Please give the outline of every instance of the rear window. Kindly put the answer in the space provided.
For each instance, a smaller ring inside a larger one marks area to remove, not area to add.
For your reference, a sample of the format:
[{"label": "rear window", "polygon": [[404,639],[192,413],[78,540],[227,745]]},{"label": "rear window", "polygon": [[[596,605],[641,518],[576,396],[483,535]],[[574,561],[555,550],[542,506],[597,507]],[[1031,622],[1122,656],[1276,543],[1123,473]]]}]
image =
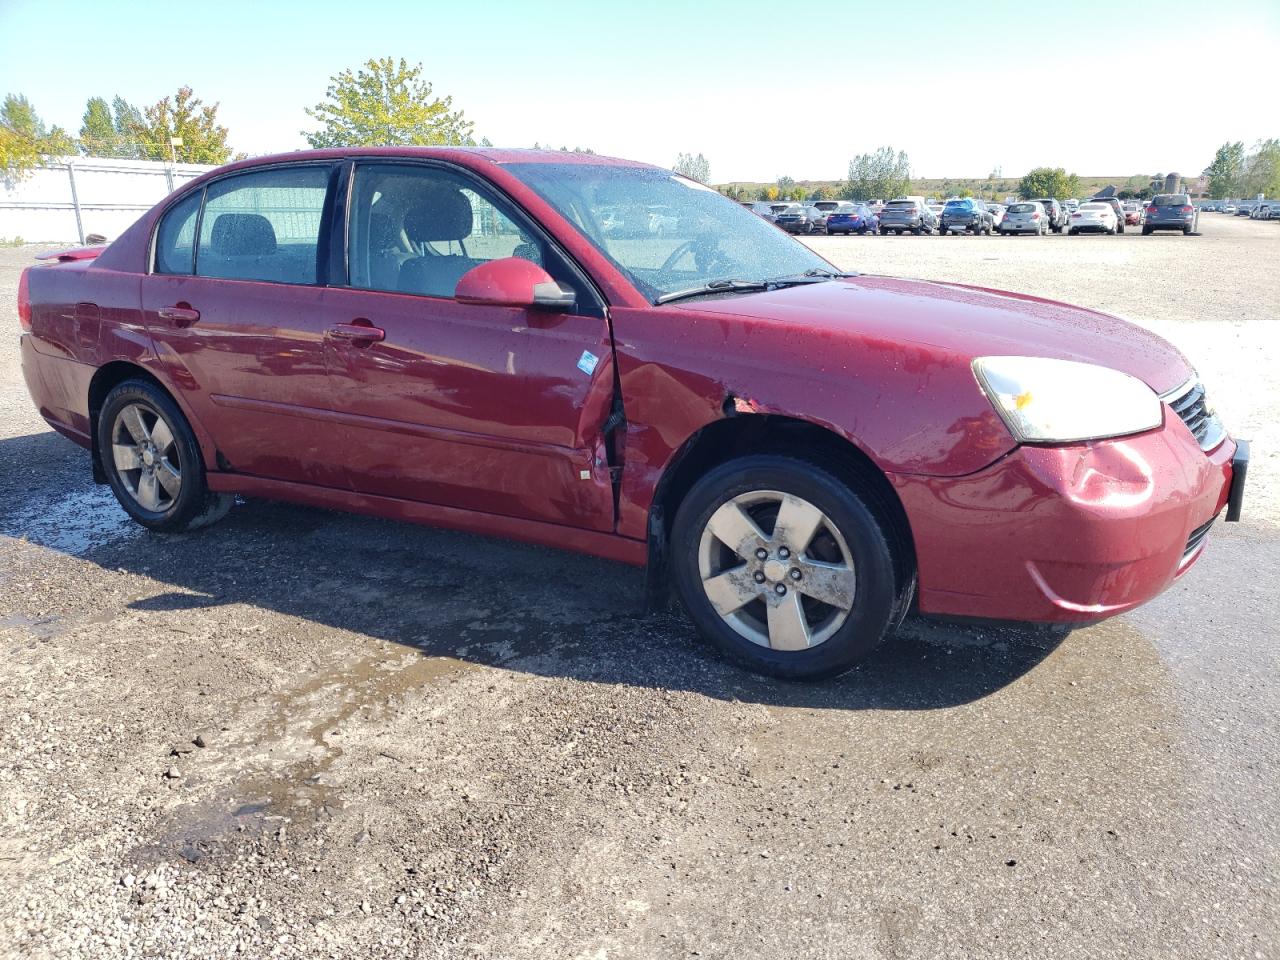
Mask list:
[{"label": "rear window", "polygon": [[1035,203],[1015,203],[1008,208],[1008,212],[1017,213],[1022,213],[1033,212],[1035,209]]},{"label": "rear window", "polygon": [[885,206],[889,209],[914,209],[917,204],[913,201],[891,201]]},{"label": "rear window", "polygon": [[973,204],[971,199],[956,199],[947,201],[946,206],[947,209],[970,209]]},{"label": "rear window", "polygon": [[1152,204],[1158,207],[1171,206],[1179,206],[1188,205],[1190,201],[1189,195],[1183,194],[1172,194],[1170,195],[1156,195],[1153,199]]},{"label": "rear window", "polygon": [[1078,208],[1083,211],[1085,210],[1097,211],[1110,209],[1110,205],[1103,203],[1087,203]]}]

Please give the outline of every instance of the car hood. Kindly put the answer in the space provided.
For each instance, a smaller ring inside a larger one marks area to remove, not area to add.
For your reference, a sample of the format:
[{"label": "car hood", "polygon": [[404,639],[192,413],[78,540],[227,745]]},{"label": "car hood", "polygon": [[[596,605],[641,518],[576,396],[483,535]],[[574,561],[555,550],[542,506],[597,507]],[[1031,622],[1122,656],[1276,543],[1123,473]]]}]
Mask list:
[{"label": "car hood", "polygon": [[865,340],[930,344],[968,360],[989,355],[1037,356],[1092,363],[1122,371],[1142,380],[1160,394],[1183,384],[1194,371],[1176,347],[1150,331],[1109,314],[1021,294],[957,284],[863,275],[851,278],[686,304],[686,308],[699,312],[779,320],[826,333],[844,333]]}]

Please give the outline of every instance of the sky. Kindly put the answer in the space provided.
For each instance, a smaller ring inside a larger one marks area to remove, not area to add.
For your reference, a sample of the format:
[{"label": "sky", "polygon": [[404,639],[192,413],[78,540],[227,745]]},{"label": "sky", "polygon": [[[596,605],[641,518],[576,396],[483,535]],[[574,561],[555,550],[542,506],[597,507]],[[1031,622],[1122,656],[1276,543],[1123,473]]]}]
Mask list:
[{"label": "sky", "polygon": [[1280,55],[1280,3],[1275,0],[1162,0],[1158,2],[905,0],[788,5],[775,2],[492,2],[272,0],[168,3],[62,0],[0,0],[0,93],[24,93],[45,121],[77,133],[89,96],[122,96],[141,107],[189,84],[206,103],[216,102],[234,150],[254,155],[306,147],[301,131],[315,125],[303,111],[323,99],[331,75],[375,57],[392,56],[424,64],[423,77],[475,122],[475,132],[501,146],[563,145],[670,166],[679,152],[704,153],[714,181],[843,178],[851,156],[887,145],[907,152],[916,177],[981,177],[998,168],[1009,178],[1046,164],[1090,177],[1201,171],[1222,142],[1280,136],[1274,70]]}]

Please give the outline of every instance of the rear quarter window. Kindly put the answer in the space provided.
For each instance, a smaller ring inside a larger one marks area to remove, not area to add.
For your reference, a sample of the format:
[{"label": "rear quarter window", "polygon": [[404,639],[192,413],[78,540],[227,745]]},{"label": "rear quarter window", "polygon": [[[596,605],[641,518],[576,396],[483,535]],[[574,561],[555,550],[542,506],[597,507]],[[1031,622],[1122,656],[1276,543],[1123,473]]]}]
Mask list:
[{"label": "rear quarter window", "polygon": [[155,272],[165,274],[189,274],[193,272],[196,224],[203,194],[203,190],[198,190],[179,201],[165,212],[156,236],[155,257]]}]

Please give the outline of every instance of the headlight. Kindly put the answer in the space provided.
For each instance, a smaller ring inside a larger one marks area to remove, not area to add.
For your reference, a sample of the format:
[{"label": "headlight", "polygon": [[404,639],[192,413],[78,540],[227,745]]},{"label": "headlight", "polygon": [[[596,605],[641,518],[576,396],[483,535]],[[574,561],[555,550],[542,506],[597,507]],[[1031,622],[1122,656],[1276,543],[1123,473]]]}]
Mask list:
[{"label": "headlight", "polygon": [[1162,423],[1162,406],[1156,394],[1141,380],[1115,370],[1087,363],[1035,357],[999,356],[974,359],[972,367],[980,384],[1016,439],[1022,442],[1064,442],[1122,436],[1155,428]]}]

